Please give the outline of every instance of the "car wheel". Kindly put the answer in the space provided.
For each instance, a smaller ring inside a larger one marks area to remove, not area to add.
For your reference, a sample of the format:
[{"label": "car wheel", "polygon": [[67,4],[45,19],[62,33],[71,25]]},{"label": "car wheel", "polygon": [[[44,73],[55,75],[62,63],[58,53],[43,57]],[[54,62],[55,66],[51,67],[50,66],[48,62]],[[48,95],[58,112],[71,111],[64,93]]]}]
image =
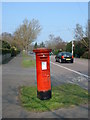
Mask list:
[{"label": "car wheel", "polygon": [[55,59],[55,62],[57,62],[57,59]]},{"label": "car wheel", "polygon": [[73,63],[73,60],[71,60],[71,63]]}]

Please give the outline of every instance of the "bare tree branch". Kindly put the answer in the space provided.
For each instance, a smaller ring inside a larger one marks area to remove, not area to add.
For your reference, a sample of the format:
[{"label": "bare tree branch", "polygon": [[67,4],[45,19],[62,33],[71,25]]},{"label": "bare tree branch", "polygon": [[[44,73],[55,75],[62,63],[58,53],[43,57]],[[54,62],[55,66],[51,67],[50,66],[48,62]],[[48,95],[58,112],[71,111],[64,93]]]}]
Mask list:
[{"label": "bare tree branch", "polygon": [[27,51],[28,50],[28,46],[33,42],[34,42],[37,37],[39,34],[41,30],[41,28],[39,24],[39,21],[34,19],[31,21],[30,22],[26,19],[22,22],[24,23],[20,26],[19,27],[14,33],[14,36],[15,40],[20,42],[22,46],[22,48],[26,50]]}]

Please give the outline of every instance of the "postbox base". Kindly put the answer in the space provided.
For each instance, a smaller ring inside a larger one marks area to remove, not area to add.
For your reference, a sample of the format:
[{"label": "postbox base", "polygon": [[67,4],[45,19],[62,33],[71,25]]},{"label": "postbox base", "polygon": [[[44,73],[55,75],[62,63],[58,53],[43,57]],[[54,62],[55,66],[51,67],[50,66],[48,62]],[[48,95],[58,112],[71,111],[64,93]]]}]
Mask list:
[{"label": "postbox base", "polygon": [[42,100],[46,100],[51,98],[51,90],[47,91],[37,91],[37,97]]}]

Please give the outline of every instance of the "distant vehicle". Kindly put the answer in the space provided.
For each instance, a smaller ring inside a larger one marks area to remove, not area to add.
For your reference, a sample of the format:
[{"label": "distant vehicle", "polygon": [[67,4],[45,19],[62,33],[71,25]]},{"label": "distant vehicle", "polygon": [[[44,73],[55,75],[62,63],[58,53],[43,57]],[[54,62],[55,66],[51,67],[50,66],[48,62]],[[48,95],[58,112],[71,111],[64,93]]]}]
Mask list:
[{"label": "distant vehicle", "polygon": [[34,54],[33,51],[28,51],[28,55],[33,54]]},{"label": "distant vehicle", "polygon": [[30,51],[30,54],[34,54],[33,51]]},{"label": "distant vehicle", "polygon": [[59,52],[55,57],[55,61],[58,62],[62,63],[63,62],[69,62],[73,63],[74,60],[72,59],[74,59],[72,53],[68,52]]}]

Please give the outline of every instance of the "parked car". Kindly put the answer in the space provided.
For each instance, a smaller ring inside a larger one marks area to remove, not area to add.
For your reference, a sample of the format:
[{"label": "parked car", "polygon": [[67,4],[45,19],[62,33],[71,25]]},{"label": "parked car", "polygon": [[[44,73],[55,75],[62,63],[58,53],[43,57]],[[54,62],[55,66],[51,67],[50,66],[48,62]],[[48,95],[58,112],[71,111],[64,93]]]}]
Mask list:
[{"label": "parked car", "polygon": [[74,59],[73,55],[71,54],[73,53],[67,52],[59,52],[55,57],[55,61],[58,62],[62,63],[63,62],[69,62],[73,63]]}]

